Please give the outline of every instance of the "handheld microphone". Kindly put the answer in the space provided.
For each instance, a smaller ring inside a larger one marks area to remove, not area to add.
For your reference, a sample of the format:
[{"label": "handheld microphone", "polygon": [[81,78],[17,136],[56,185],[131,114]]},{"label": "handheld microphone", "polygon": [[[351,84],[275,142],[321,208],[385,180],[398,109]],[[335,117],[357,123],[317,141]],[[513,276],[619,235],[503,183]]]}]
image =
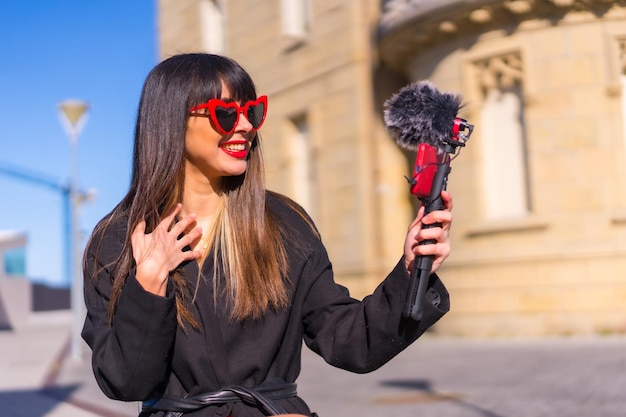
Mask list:
[{"label": "handheld microphone", "polygon": [[[404,87],[384,103],[384,120],[387,130],[400,148],[417,152],[415,166],[412,178],[408,179],[411,186],[411,193],[419,199],[425,207],[425,215],[433,211],[445,209],[440,193],[446,189],[452,158],[470,137],[474,127],[464,119],[458,118],[457,114],[462,106],[462,99],[460,95],[438,91],[429,81],[420,81]],[[434,257],[429,255],[416,257],[414,263],[409,290],[402,314],[417,321],[422,318],[424,301]],[[441,227],[439,223],[426,225],[422,223],[422,228]],[[432,240],[420,241],[419,245],[436,243]]]}]

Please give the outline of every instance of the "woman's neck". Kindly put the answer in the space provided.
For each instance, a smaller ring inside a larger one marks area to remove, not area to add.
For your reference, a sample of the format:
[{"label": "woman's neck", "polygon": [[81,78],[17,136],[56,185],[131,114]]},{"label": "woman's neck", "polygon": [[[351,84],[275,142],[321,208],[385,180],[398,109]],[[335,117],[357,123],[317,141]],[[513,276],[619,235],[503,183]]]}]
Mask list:
[{"label": "woman's neck", "polygon": [[208,242],[210,234],[221,208],[222,202],[215,183],[210,181],[205,177],[198,177],[192,174],[186,176],[183,195],[182,208],[179,215],[183,217],[193,213],[196,215],[196,227],[202,227],[202,235],[200,239],[191,246],[195,250],[205,250]]}]

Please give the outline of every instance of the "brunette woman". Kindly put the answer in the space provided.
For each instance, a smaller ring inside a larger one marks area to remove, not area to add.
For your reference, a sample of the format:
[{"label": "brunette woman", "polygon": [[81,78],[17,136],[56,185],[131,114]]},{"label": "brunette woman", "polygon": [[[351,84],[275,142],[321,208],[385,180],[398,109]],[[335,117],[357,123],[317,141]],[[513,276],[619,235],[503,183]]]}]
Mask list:
[{"label": "brunette woman", "polygon": [[[265,189],[259,130],[265,118],[269,99],[257,95],[252,79],[240,65],[226,57],[207,54],[182,54],[162,61],[150,72],[144,84],[136,123],[131,186],[122,201],[97,225],[87,245],[84,262],[87,315],[82,335],[92,350],[93,372],[102,391],[115,400],[144,402],[141,416],[195,416],[246,417],[291,413],[314,415],[296,392],[295,382],[300,372],[302,342],[333,366],[360,373],[370,372],[382,366],[419,337],[449,309],[448,293],[435,273],[449,253],[452,200],[447,192],[442,193],[447,208],[422,217],[423,209],[409,228],[399,262],[371,295],[361,301],[351,298],[347,289],[334,282],[332,268],[319,233],[303,209],[288,198]],[[415,255],[433,254],[435,259],[429,286],[429,302],[419,323],[401,315]],[[421,229],[421,221],[443,226]],[[417,245],[423,239],[433,239],[435,244]]]}]

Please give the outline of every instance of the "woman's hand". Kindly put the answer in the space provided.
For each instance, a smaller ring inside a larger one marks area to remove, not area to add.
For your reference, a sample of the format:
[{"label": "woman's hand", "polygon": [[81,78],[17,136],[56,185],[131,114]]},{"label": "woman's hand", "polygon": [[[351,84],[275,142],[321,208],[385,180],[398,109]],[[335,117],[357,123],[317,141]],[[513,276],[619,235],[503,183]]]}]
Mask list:
[{"label": "woman's hand", "polygon": [[[424,216],[425,207],[421,206],[415,219],[409,227],[404,246],[404,256],[405,266],[409,273],[412,271],[415,257],[423,255],[434,255],[431,273],[435,272],[449,255],[451,249],[449,237],[449,232],[452,220],[452,215],[451,211],[453,206],[452,198],[449,192],[443,190],[441,196],[445,206],[444,210],[436,210]],[[442,227],[422,228],[422,223],[427,224],[440,223]],[[418,243],[424,240],[432,240],[436,243],[420,245]]]},{"label": "woman's hand", "polygon": [[177,267],[180,263],[200,257],[202,252],[190,250],[185,252],[183,249],[201,236],[202,232],[201,228],[195,227],[188,230],[196,221],[196,216],[191,213],[172,226],[176,216],[180,211],[183,205],[177,204],[170,214],[165,217],[151,233],[145,234],[146,225],[145,221],[140,222],[131,235],[131,243],[133,255],[136,265],[136,278],[145,290],[161,296],[165,295],[169,273]]}]

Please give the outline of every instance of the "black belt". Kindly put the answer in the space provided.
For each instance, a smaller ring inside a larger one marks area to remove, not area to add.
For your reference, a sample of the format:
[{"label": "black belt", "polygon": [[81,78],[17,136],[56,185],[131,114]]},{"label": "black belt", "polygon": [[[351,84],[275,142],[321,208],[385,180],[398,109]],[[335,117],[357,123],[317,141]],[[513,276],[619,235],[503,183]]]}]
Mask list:
[{"label": "black belt", "polygon": [[219,390],[188,397],[172,397],[164,396],[153,401],[147,401],[143,403],[141,416],[154,411],[168,411],[165,416],[178,417],[185,413],[195,411],[209,406],[240,402],[255,406],[269,415],[288,414],[281,406],[272,400],[289,398],[297,396],[297,385],[293,383],[288,383],[279,378],[266,381],[254,388],[246,388],[238,385],[225,387]]}]

